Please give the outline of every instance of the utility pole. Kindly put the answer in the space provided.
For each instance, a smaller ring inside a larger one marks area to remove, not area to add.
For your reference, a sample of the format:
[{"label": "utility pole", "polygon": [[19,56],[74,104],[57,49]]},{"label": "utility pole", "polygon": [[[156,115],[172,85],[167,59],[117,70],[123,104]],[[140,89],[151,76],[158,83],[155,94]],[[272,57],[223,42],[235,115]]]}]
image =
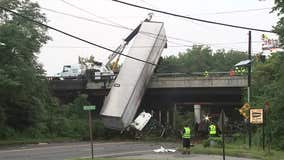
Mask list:
[{"label": "utility pole", "polygon": [[224,124],[225,126],[224,121],[224,117],[225,119],[224,115],[225,117],[224,112],[222,108],[221,114],[222,128],[221,126],[222,130],[222,146],[223,150],[222,154],[223,156],[223,160],[225,160],[225,129]]},{"label": "utility pole", "polygon": [[[251,67],[252,63],[251,58],[251,31],[249,31],[248,38],[248,57],[250,61],[250,63],[248,65],[248,89],[247,87],[248,94],[247,92],[248,96],[248,102],[250,105],[251,91]],[[248,132],[249,136],[248,134],[249,138],[249,148],[251,148],[251,136],[252,138],[251,131],[251,126],[249,121],[248,123],[248,130],[249,134]]]}]

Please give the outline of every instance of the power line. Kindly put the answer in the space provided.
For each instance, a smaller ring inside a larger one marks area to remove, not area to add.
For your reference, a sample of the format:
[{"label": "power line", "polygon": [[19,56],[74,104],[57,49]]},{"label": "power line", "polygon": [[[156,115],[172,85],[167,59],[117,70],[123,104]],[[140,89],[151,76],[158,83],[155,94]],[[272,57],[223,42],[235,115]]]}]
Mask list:
[{"label": "power line", "polygon": [[55,10],[43,7],[40,7],[41,9],[51,12],[67,16],[72,17],[74,18],[83,20],[96,23],[109,26],[120,28],[124,28],[129,30],[130,28],[125,27],[121,27],[121,25],[116,25],[108,23],[106,23],[99,21],[84,17],[71,14],[68,13]]},{"label": "power line", "polygon": [[[109,22],[116,25],[117,26],[112,25],[115,27],[119,27],[125,29],[127,29],[133,31],[133,29],[127,27],[116,22],[110,20],[104,17],[98,16],[91,12],[75,5],[71,3],[64,0],[60,0],[64,3],[68,5],[81,11],[94,16]],[[182,41],[187,42],[193,43],[197,43],[198,42],[194,42],[192,41],[186,40],[179,38],[172,37],[170,36],[166,36],[169,38]],[[142,32],[140,33],[145,33],[150,34],[156,36],[158,35],[155,34],[146,32]],[[147,35],[149,36],[153,38],[153,36]],[[147,3],[145,0],[144,3]]]},{"label": "power line", "polygon": [[73,38],[84,42],[92,45],[97,47],[111,52],[116,53],[123,56],[142,62],[153,65],[157,65],[153,63],[148,61],[143,60],[127,55],[126,55],[122,53],[117,52],[113,50],[98,44],[96,44],[87,40],[81,38],[71,34],[58,29],[48,25],[42,23],[34,20],[30,18],[18,13],[4,7],[0,6],[0,10],[1,9],[23,18],[36,24],[39,25],[43,26],[50,29],[58,32]]},{"label": "power line", "polygon": [[[248,43],[246,42],[228,42],[226,43],[210,43],[204,44],[204,46],[206,45],[219,46],[231,44],[231,45],[246,44]],[[65,46],[56,45],[52,45],[54,46],[45,46],[48,48],[94,48],[96,47],[80,46],[69,46],[63,45]],[[187,47],[200,46],[202,45],[184,45],[180,44],[182,45],[169,45],[166,47],[171,48],[177,48],[181,47],[182,48]],[[151,46],[136,46],[134,47],[131,48],[144,48],[153,47]],[[262,43],[262,41],[252,41],[252,43]],[[159,46],[153,46],[156,47],[161,47]]]},{"label": "power line", "polygon": [[[223,14],[227,14],[238,13],[242,13],[246,12],[244,13],[249,12],[258,11],[272,9],[268,7],[266,8],[261,8],[251,9],[239,10],[225,11],[218,12],[204,13],[198,13],[198,15],[210,15]],[[196,13],[195,15],[197,15]]]},{"label": "power line", "polygon": [[[79,48],[77,49],[86,48],[93,48],[95,47],[80,46],[45,46],[48,48]],[[184,47],[193,47],[193,45],[191,46],[177,45],[172,45],[170,46],[166,46],[169,47],[175,48]],[[136,46],[131,48],[142,48],[157,47],[162,47],[160,46]]]},{"label": "power line", "polygon": [[181,15],[164,11],[154,9],[137,5],[125,2],[118,0],[112,0],[112,1],[126,5],[138,8],[152,11],[156,12],[173,16],[188,19],[198,21],[206,23],[208,23],[212,24],[225,26],[230,27],[242,29],[248,30],[252,30],[256,31],[265,32],[274,33],[273,31],[261,29],[248,27],[241,26],[229,24],[217,22],[215,21],[211,21],[197,18]]},{"label": "power line", "polygon": [[[61,0],[61,1],[70,6],[84,12],[99,18],[107,21],[113,24],[110,24],[106,23],[97,21],[87,18],[74,15],[67,13],[62,12],[54,10],[41,7],[42,8],[47,10],[53,12],[60,14],[67,15],[65,16],[70,16],[76,18],[93,22],[105,25],[108,25],[114,27],[125,29],[133,31],[133,29],[125,26],[113,21],[107,19],[107,18],[95,15],[95,14],[89,11],[75,5],[71,3],[64,0]],[[209,44],[198,43],[200,42],[195,42],[193,41],[180,38],[173,37],[171,36],[166,36],[170,39],[172,39],[194,44],[195,43],[197,43],[199,45],[207,45]],[[156,38],[157,34],[155,34],[147,32],[141,32],[139,33],[143,33],[148,36],[154,38]],[[189,46],[187,44],[183,44],[175,42],[168,40],[168,42],[171,42],[176,44],[185,46],[185,47]],[[139,0],[141,1],[148,4],[148,5],[155,6],[143,0]],[[196,24],[193,22],[192,22],[192,23]],[[151,36],[152,35],[154,36]]]},{"label": "power line", "polygon": [[[60,0],[64,3],[68,5],[81,11],[94,16],[107,21],[113,24],[117,25],[117,27],[119,26],[124,29],[127,29],[133,31],[133,29],[127,27],[116,22],[110,20],[104,17],[98,16],[91,12],[75,5],[71,3],[66,1],[67,0]],[[187,42],[193,43],[197,43],[199,42],[194,42],[192,41],[179,38],[172,37],[170,36],[166,36],[169,38],[182,41]],[[145,33],[150,34],[156,36],[156,34],[146,32],[142,32],[140,33]],[[144,1],[142,2],[149,4],[150,6],[151,4],[143,0],[140,1]],[[153,36],[148,35],[148,36],[153,37]]]},{"label": "power line", "polygon": [[139,0],[144,3],[157,9],[158,9],[158,7],[144,0]]},{"label": "power line", "polygon": [[99,16],[89,11],[75,5],[71,3],[64,0],[61,0],[62,2],[68,5],[81,11],[96,17],[111,23],[117,25],[121,27],[123,27],[128,28],[116,22],[110,20],[104,17]]},{"label": "power line", "polygon": [[[133,31],[134,29],[126,27],[127,26],[118,25],[107,23],[106,23],[99,21],[83,17],[74,15],[69,13],[59,11],[43,7],[40,7],[41,9],[46,10],[50,12],[51,12],[64,15],[67,16],[79,19],[100,24],[114,27],[128,30]],[[166,36],[170,39],[173,39],[181,41],[188,42],[193,44],[194,43],[199,43],[197,42],[196,42],[180,38],[173,37],[171,36]],[[156,38],[157,34],[152,33],[148,32],[139,32],[141,33],[148,36],[152,38]],[[170,42],[175,43],[175,42],[168,40]],[[176,44],[181,44],[179,43],[178,43]]]},{"label": "power line", "polygon": [[[106,23],[99,21],[83,17],[79,16],[78,16],[64,12],[59,11],[43,7],[40,7],[41,9],[49,11],[54,13],[61,14],[67,16],[68,16],[79,19],[100,24],[109,26],[118,28],[125,29],[133,31],[133,29],[131,28],[126,27],[122,27],[119,25],[117,25]],[[228,42],[224,43],[200,43],[196,45],[218,45],[235,44],[239,44],[243,43],[245,44],[248,42]],[[177,40],[187,42],[194,44],[199,42],[196,42],[184,39],[174,37],[170,36],[168,36],[168,38]],[[173,47],[192,47],[192,45],[183,44],[168,40],[170,41],[167,42],[173,43],[179,45]],[[157,36],[157,34],[155,34],[147,32],[141,32],[146,34],[150,37],[152,38],[154,37],[147,34],[151,34]],[[253,41],[253,43],[258,43],[263,41]],[[172,46],[167,46],[170,47]]]}]

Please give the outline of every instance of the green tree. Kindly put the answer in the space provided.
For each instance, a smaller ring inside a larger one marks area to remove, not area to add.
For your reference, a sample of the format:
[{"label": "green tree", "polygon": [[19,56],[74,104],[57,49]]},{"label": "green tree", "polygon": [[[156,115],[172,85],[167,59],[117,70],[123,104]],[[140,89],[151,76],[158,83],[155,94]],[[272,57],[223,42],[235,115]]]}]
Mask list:
[{"label": "green tree", "polygon": [[278,16],[281,16],[278,22],[277,21],[277,25],[274,27],[274,31],[279,35],[279,37],[280,42],[283,46],[284,42],[284,17],[282,15],[284,14],[284,1],[280,0],[275,0],[275,7],[273,7],[273,11],[278,13]]},{"label": "green tree", "polygon": [[[50,38],[47,34],[47,28],[37,25],[27,20],[4,11],[0,9],[0,41],[3,45],[0,45],[0,105],[0,112],[5,118],[5,125],[17,129],[21,130],[32,127],[37,127],[45,118],[46,109],[51,101],[47,87],[47,83],[44,74],[44,70],[42,69],[42,65],[37,62],[37,54],[39,53],[40,49]],[[41,12],[38,4],[27,0],[0,0],[0,6],[15,10],[18,13],[29,17],[39,22],[46,23],[47,20]]]},{"label": "green tree", "polygon": [[225,50],[218,50],[214,52],[213,52],[211,48],[206,46],[202,46],[198,45],[199,46],[193,46],[192,49],[188,49],[184,52],[179,53],[177,57],[172,55],[168,57],[165,57],[161,60],[159,66],[158,64],[157,72],[171,73],[176,72],[188,73],[197,72],[211,71],[212,72],[229,71],[234,65],[235,64],[242,60],[247,59],[247,54],[243,52],[231,50],[226,52]]},{"label": "green tree", "polygon": [[261,108],[263,107],[265,102],[268,101],[271,105],[269,114],[270,120],[269,118],[270,123],[267,123],[267,133],[271,132],[273,139],[273,144],[279,148],[284,149],[284,129],[283,125],[284,121],[283,119],[284,113],[284,88],[283,90],[284,84],[284,55],[281,53],[274,53],[273,56],[264,63],[260,63],[254,64],[255,68],[253,74],[253,95],[252,99],[254,103],[253,106]]}]

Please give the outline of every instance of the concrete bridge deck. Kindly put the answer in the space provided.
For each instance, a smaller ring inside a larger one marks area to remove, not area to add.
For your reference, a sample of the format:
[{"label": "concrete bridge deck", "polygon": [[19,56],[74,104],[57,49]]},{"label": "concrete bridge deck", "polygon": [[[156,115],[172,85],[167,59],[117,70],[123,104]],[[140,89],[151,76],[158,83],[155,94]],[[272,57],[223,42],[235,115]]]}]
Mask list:
[{"label": "concrete bridge deck", "polygon": [[[155,89],[162,88],[211,88],[226,87],[233,88],[237,87],[238,88],[242,88],[247,87],[247,77],[245,76],[233,76],[235,77],[226,76],[218,77],[220,76],[200,77],[178,76],[160,76],[154,75],[151,80],[148,86],[148,88],[157,88]],[[77,80],[54,80],[49,82],[50,84],[50,88],[55,91],[58,90],[91,90],[106,89],[110,89],[112,85],[113,85],[111,80],[102,80],[93,82],[89,81]]]}]

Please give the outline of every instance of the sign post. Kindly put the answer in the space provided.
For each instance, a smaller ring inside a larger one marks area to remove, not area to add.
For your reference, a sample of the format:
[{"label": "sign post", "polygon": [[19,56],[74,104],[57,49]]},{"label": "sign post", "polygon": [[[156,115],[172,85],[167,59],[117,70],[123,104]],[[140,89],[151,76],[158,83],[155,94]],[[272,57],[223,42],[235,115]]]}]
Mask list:
[{"label": "sign post", "polygon": [[221,117],[222,121],[221,119],[222,123],[222,140],[223,154],[222,153],[223,157],[223,160],[225,160],[225,135],[224,137],[225,133],[225,129],[224,124],[225,126],[224,121],[224,117],[225,119],[224,115],[225,117],[224,112],[222,108],[221,115]]},{"label": "sign post", "polygon": [[92,160],[94,159],[93,143],[93,135],[92,130],[93,126],[92,121],[92,110],[95,110],[96,108],[96,106],[83,106],[83,109],[88,111],[89,121],[89,128],[90,140],[91,150],[91,154]]},{"label": "sign post", "polygon": [[264,107],[265,105],[265,120],[267,121],[265,121],[267,125],[265,126],[269,129],[266,130],[268,131],[267,135],[268,139],[267,137],[268,147],[267,146],[268,150],[269,154],[270,153],[271,141],[271,134],[270,125],[271,127],[269,117],[269,111],[270,105],[268,101],[266,101]]},{"label": "sign post", "polygon": [[265,139],[264,124],[264,115],[263,113],[264,109],[251,109],[250,112],[250,123],[253,124],[262,124],[262,140],[263,150],[265,150]]}]

